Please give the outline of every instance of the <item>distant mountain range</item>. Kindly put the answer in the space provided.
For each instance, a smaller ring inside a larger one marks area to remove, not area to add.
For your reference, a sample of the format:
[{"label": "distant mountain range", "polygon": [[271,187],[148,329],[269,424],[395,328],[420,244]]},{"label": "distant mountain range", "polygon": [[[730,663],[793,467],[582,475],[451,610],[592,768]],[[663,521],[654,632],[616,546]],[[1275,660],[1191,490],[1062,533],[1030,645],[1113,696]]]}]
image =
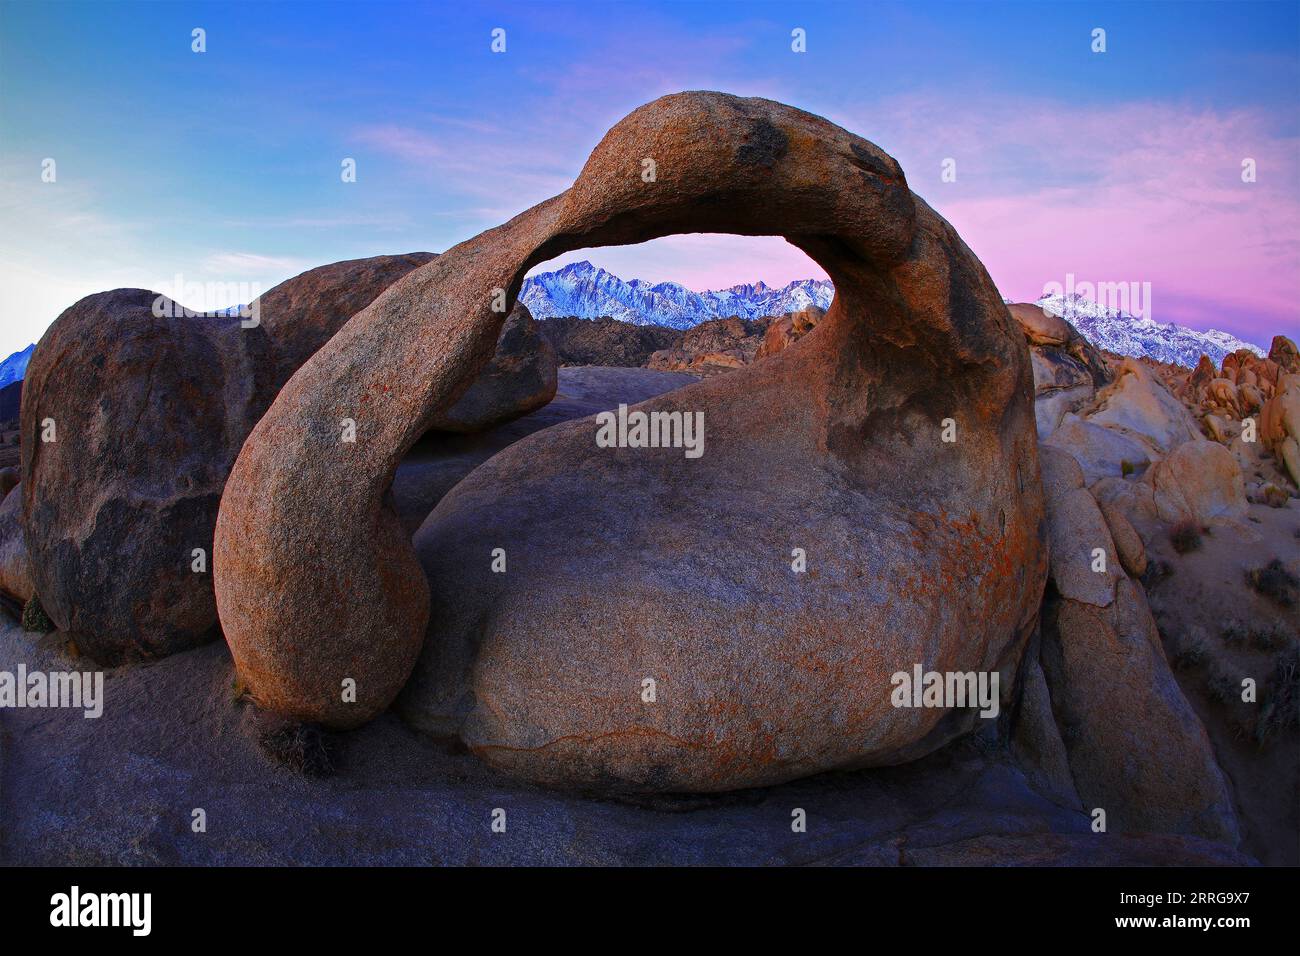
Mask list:
[{"label": "distant mountain range", "polygon": [[[699,293],[672,282],[651,284],[639,279],[625,280],[585,260],[524,280],[520,298],[536,318],[573,317],[590,319],[608,317],[639,325],[659,325],[681,330],[690,328],[706,320],[736,316],[751,319],[796,312],[814,304],[828,309],[835,292],[829,280],[804,279],[776,289],[761,282]],[[1220,330],[1199,331],[1172,324],[1164,324],[1105,309],[1075,293],[1068,296],[1044,297],[1037,302],[1044,310],[1066,318],[1097,347],[1120,354],[1195,367],[1201,354],[1209,355],[1218,367],[1226,354],[1244,348],[1262,356],[1266,351]]]},{"label": "distant mountain range", "polygon": [[34,343],[21,351],[14,353],[0,363],[0,389],[15,382],[23,379],[35,347]]},{"label": "distant mountain range", "polygon": [[828,280],[804,279],[776,289],[760,282],[698,293],[672,281],[653,284],[637,279],[626,281],[584,260],[525,280],[519,297],[536,318],[568,317],[591,318],[608,317],[638,325],[659,325],[683,331],[710,319],[735,317],[754,319],[800,311],[813,304],[828,309],[835,291]]},{"label": "distant mountain range", "polygon": [[1045,312],[1067,319],[1095,347],[1128,356],[1153,358],[1158,361],[1194,368],[1202,354],[1209,356],[1216,366],[1221,367],[1224,356],[1240,349],[1246,349],[1262,357],[1267,354],[1263,348],[1219,330],[1198,331],[1174,324],[1165,324],[1107,309],[1074,293],[1067,295],[1044,296],[1036,302]]},{"label": "distant mountain range", "polygon": [[[572,317],[584,319],[611,318],[641,326],[655,325],[683,331],[711,319],[736,317],[755,319],[801,311],[811,305],[829,309],[835,291],[829,280],[803,279],[775,289],[762,281],[698,293],[674,282],[650,283],[639,279],[625,280],[585,260],[525,279],[519,297],[537,319]],[[1219,330],[1198,331],[1174,324],[1164,324],[1109,310],[1074,293],[1040,298],[1037,302],[1046,312],[1066,318],[1096,347],[1116,353],[1194,367],[1202,353],[1208,355],[1219,367],[1227,354],[1243,348],[1263,357],[1263,348]],[[0,362],[0,388],[23,378],[35,346],[31,345]],[[240,306],[223,311],[235,315]]]}]

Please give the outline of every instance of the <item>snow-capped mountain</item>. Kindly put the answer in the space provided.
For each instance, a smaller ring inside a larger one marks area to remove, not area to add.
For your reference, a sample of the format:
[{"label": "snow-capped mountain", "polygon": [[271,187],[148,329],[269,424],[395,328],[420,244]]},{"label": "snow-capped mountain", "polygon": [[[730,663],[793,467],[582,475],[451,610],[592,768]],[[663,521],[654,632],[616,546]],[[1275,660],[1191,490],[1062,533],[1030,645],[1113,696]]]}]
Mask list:
[{"label": "snow-capped mountain", "polygon": [[[537,319],[571,316],[582,318],[608,317],[638,325],[658,325],[685,330],[707,320],[734,316],[753,319],[799,311],[813,304],[828,309],[835,292],[828,280],[804,279],[776,289],[760,282],[698,293],[672,281],[653,284],[639,279],[625,280],[584,260],[525,280],[519,297]],[[1218,330],[1199,331],[1174,324],[1165,324],[1110,310],[1074,293],[1044,297],[1036,303],[1048,312],[1066,318],[1096,347],[1116,353],[1194,367],[1203,353],[1220,366],[1225,355],[1243,348],[1263,356],[1266,350]]]},{"label": "snow-capped mountain", "polygon": [[12,354],[2,362],[0,362],[0,388],[23,379],[35,347],[34,343],[23,350]]},{"label": "snow-capped mountain", "polygon": [[799,311],[813,304],[828,309],[835,292],[829,280],[803,279],[777,289],[760,282],[698,293],[672,281],[653,284],[637,279],[626,281],[585,261],[528,278],[523,283],[520,299],[538,319],[571,316],[586,318],[610,317],[638,325],[659,325],[686,330],[706,320],[733,317],[753,319]]},{"label": "snow-capped mountain", "polygon": [[1065,295],[1044,296],[1035,303],[1048,313],[1065,318],[1096,347],[1123,355],[1138,357],[1144,356],[1163,362],[1194,368],[1203,353],[1219,367],[1226,355],[1240,349],[1246,349],[1262,357],[1267,353],[1258,346],[1218,330],[1198,331],[1174,324],[1165,324],[1107,309],[1075,292]]}]

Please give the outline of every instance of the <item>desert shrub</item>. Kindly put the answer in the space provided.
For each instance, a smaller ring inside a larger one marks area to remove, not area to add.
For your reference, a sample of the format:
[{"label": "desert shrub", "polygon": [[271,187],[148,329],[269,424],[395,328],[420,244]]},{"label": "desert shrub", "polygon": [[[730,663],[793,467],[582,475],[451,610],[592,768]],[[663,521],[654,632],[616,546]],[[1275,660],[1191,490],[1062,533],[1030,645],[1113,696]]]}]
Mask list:
[{"label": "desert shrub", "polygon": [[1206,677],[1206,692],[1211,699],[1222,704],[1226,704],[1235,700],[1240,700],[1241,687],[1240,680],[1232,675],[1221,665],[1215,662],[1210,667]]},{"label": "desert shrub", "polygon": [[1277,626],[1260,625],[1249,629],[1247,639],[1250,646],[1256,650],[1269,651],[1274,651],[1284,648],[1291,642],[1285,629]]},{"label": "desert shrub", "polygon": [[1300,647],[1293,645],[1276,655],[1273,673],[1265,680],[1259,717],[1256,723],[1255,738],[1262,747],[1274,741],[1279,733],[1300,731]]},{"label": "desert shrub", "polygon": [[1180,554],[1185,554],[1201,549],[1203,528],[1196,522],[1192,520],[1185,520],[1177,523],[1170,530],[1169,535],[1170,541],[1175,551]]},{"label": "desert shrub", "polygon": [[1207,651],[1205,640],[1199,632],[1186,632],[1174,638],[1172,642],[1171,664],[1176,668],[1185,669],[1197,666],[1205,659]]},{"label": "desert shrub", "polygon": [[23,607],[21,619],[21,626],[26,631],[40,633],[46,633],[56,630],[55,626],[46,613],[38,597],[34,595]]},{"label": "desert shrub", "polygon": [[332,742],[328,735],[315,725],[295,723],[284,723],[264,730],[259,734],[258,741],[263,750],[273,759],[300,774],[313,777],[324,777],[332,774],[335,763]]},{"label": "desert shrub", "polygon": [[1250,629],[1245,625],[1238,621],[1233,621],[1225,626],[1221,633],[1222,639],[1225,645],[1234,646],[1240,646],[1245,644],[1250,636]]},{"label": "desert shrub", "polygon": [[1275,558],[1263,567],[1251,570],[1247,574],[1247,581],[1256,592],[1285,608],[1295,606],[1300,588],[1300,579],[1289,572],[1279,559]]},{"label": "desert shrub", "polygon": [[1121,465],[1121,475],[1126,478],[1134,473],[1136,469],[1133,463],[1126,460],[1121,460],[1120,467]]}]

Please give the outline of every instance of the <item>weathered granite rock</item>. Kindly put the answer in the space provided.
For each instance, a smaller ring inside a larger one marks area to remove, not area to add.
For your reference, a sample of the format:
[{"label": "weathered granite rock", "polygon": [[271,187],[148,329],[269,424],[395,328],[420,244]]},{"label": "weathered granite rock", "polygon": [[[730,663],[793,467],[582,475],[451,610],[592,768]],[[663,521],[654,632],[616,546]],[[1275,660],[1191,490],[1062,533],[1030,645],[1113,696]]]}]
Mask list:
[{"label": "weathered granite rock", "polygon": [[1300,351],[1295,342],[1286,336],[1278,335],[1273,338],[1268,356],[1269,360],[1277,364],[1283,372],[1293,374],[1300,374]]},{"label": "weathered granite rock", "polygon": [[1132,522],[1158,520],[1152,485],[1139,480],[1110,477],[1094,482],[1089,488],[1094,497],[1102,507],[1114,507]]},{"label": "weathered granite rock", "polygon": [[1035,304],[1029,303],[1015,303],[1007,306],[1012,316],[1016,319],[1030,344],[1037,345],[1064,346],[1071,340],[1074,331],[1071,325],[1065,319],[1047,312]]},{"label": "weathered granite rock", "polygon": [[1055,798],[1064,805],[1077,808],[1081,805],[1069,765],[1068,756],[1052,711],[1050,692],[1040,664],[1037,645],[1025,661],[1021,677],[1021,694],[1013,725],[1011,749],[1036,789]]},{"label": "weathered granite rock", "polygon": [[20,483],[21,477],[21,470],[16,466],[8,466],[0,470],[0,499],[7,497],[10,492]]},{"label": "weathered granite rock", "polygon": [[1049,502],[1072,490],[1084,487],[1084,473],[1076,458],[1067,450],[1050,445],[1041,445],[1039,455],[1041,481],[1045,501]]},{"label": "weathered granite rock", "polygon": [[540,333],[554,348],[562,366],[643,367],[654,352],[670,348],[682,335],[676,330],[658,326],[641,326],[610,318],[587,319],[574,317],[554,317],[537,321]]},{"label": "weathered granite rock", "polygon": [[[606,134],[572,189],[418,268],[345,325],[291,380],[245,444],[221,504],[216,563],[221,619],[243,683],[264,707],[336,726],[356,726],[387,707],[426,648],[401,709],[417,725],[458,734],[476,752],[507,771],[549,784],[647,790],[721,790],[791,779],[817,770],[911,760],[963,731],[976,719],[968,712],[892,707],[890,675],[913,664],[1011,673],[1037,611],[1045,570],[1028,354],[991,280],[952,229],[908,189],[899,166],[879,149],[820,118],[766,100],[687,92],[636,110]],[[634,410],[704,414],[704,455],[686,458],[683,448],[598,448],[590,419],[539,432],[501,452],[445,496],[418,534],[422,568],[384,497],[398,460],[434,415],[453,400],[491,356],[502,317],[491,309],[494,289],[516,291],[527,268],[564,251],[697,230],[786,236],[827,269],[838,297],[814,336],[781,354],[642,404]],[[658,159],[659,179],[651,189],[636,174],[648,150]],[[357,421],[357,442],[338,441],[338,420]],[[791,571],[791,550],[805,549],[809,573]],[[492,573],[493,548],[505,550],[508,572]],[[646,677],[658,680],[657,704],[642,700]],[[941,442],[945,418],[954,419],[959,441]],[[356,704],[338,693],[347,678],[356,680]]]},{"label": "weathered granite rock", "polygon": [[[1105,520],[1094,498],[1086,489],[1075,489],[1050,500],[1048,508],[1048,522],[1051,551],[1051,577],[1059,592],[1065,597],[1099,607],[1109,607],[1114,600],[1116,584],[1124,577],[1114,543]],[[1103,555],[1094,554],[1099,548]]]},{"label": "weathered granite rock", "polygon": [[21,520],[21,492],[16,490],[0,502],[0,592],[22,605],[29,601],[34,593],[31,571],[24,541]]},{"label": "weathered granite rock", "polygon": [[1037,305],[1026,303],[1008,305],[1009,313],[1018,321],[1030,349],[1034,373],[1036,426],[1040,441],[1048,438],[1068,414],[1079,410],[1093,399],[1096,388],[1110,382],[1111,374],[1101,353],[1064,319],[1047,312]]},{"label": "weathered granite rock", "polygon": [[1285,469],[1287,475],[1295,485],[1300,486],[1300,374],[1286,373],[1279,379],[1276,395],[1263,406],[1259,418],[1259,439],[1272,453]]},{"label": "weathered granite rock", "polygon": [[705,321],[686,331],[671,348],[653,353],[646,364],[648,368],[663,371],[687,371],[707,373],[711,371],[736,369],[754,361],[764,340],[764,328],[760,322],[732,317]]},{"label": "weathered granite rock", "polygon": [[1045,619],[1042,658],[1054,711],[1067,749],[1072,776],[1086,810],[1104,809],[1109,831],[1194,834],[1235,844],[1240,837],[1230,793],[1202,725],[1169,670],[1160,640],[1140,586],[1123,577],[1112,610],[1065,598],[1049,606]]},{"label": "weathered granite rock", "polygon": [[[155,657],[190,647],[217,636],[217,619],[212,580],[212,539],[219,497],[237,452],[274,393],[270,345],[262,328],[241,328],[240,319],[216,315],[186,316],[180,308],[144,289],[122,289],[86,297],[63,313],[41,338],[27,371],[22,412],[23,530],[35,588],[50,618],[86,652],[98,658]],[[195,571],[196,548],[202,551],[202,571]]]},{"label": "weathered granite rock", "polygon": [[[1064,782],[1074,785],[1086,811],[1105,809],[1110,830],[1174,832],[1236,842],[1237,826],[1227,785],[1203,729],[1169,669],[1142,588],[1125,574],[1140,575],[1147,565],[1144,544],[1127,517],[1130,511],[1154,517],[1151,485],[1117,477],[1103,478],[1085,490],[1079,462],[1064,450],[1045,444],[1039,452],[1051,540],[1051,586],[1045,606],[1041,647],[1022,666],[1023,682],[1013,737],[1013,750],[1044,792],[1071,794]],[[1068,758],[1069,773],[1061,772],[1052,731],[1057,730]],[[1034,686],[1035,668],[1040,663],[1046,688]],[[1049,700],[1054,721],[1044,719],[1042,698]],[[1106,555],[1105,567],[1096,562],[1096,547]]]},{"label": "weathered granite rock", "polygon": [[825,310],[811,304],[803,310],[774,317],[768,325],[757,353],[756,358],[760,359],[780,352],[789,347],[813,329],[825,317]]},{"label": "weathered granite rock", "polygon": [[1167,453],[1179,444],[1199,437],[1199,431],[1186,408],[1166,389],[1143,363],[1130,358],[1124,360],[1113,383],[1098,393],[1096,409],[1086,416],[1091,423],[1108,427],[1148,444],[1154,456]]},{"label": "weathered granite rock", "polygon": [[[342,261],[309,270],[272,288],[256,300],[256,315],[276,348],[277,389],[355,314],[361,311],[404,275],[435,258],[435,253],[421,252]],[[493,359],[454,405],[440,413],[429,425],[433,430],[462,433],[482,431],[529,412],[554,398],[558,362],[553,347],[543,338],[526,307],[517,303],[503,326]]]},{"label": "weathered granite rock", "polygon": [[406,455],[397,470],[392,487],[395,508],[408,535],[413,535],[443,495],[483,462],[524,436],[562,422],[587,417],[601,411],[616,409],[619,404],[632,405],[699,380],[697,376],[680,372],[660,372],[637,367],[585,367],[559,369],[556,399],[529,414],[473,435],[429,431]]},{"label": "weathered granite rock", "polygon": [[314,268],[281,283],[261,295],[254,303],[258,320],[274,346],[277,370],[277,389],[354,315],[366,307],[397,280],[434,258],[435,253],[416,252],[342,261]]},{"label": "weathered granite rock", "polygon": [[1132,577],[1140,578],[1147,569],[1147,560],[1144,544],[1141,537],[1131,522],[1122,506],[1114,503],[1099,503],[1101,512],[1111,533],[1119,559],[1125,571]]},{"label": "weathered granite rock", "polygon": [[1239,518],[1244,515],[1247,505],[1242,475],[1231,452],[1218,442],[1201,439],[1180,444],[1169,456],[1155,464],[1142,479],[1153,488],[1155,506],[1161,520],[1172,523],[1188,520],[1204,524],[1216,518]]},{"label": "weathered granite rock", "polygon": [[[4,710],[0,788],[6,802],[0,865],[241,866],[616,865],[907,865],[935,863],[1114,865],[1251,864],[1248,855],[1197,837],[1091,832],[1087,814],[1037,793],[1005,756],[968,737],[908,765],[813,777],[762,790],[718,795],[661,795],[621,799],[548,791],[507,779],[461,749],[422,739],[389,714],[336,740],[342,752],[334,777],[322,779],[291,774],[269,761],[252,734],[252,708],[231,702],[231,665],[224,647],[212,645],[147,666],[107,672],[103,717],[28,708]],[[67,669],[58,648],[0,617],[0,671]],[[200,839],[167,817],[165,807],[190,808],[199,792],[210,821],[240,821],[229,839]],[[506,833],[485,826],[488,809],[499,805],[509,813]],[[791,832],[793,807],[808,811],[808,832]]]},{"label": "weathered granite rock", "polygon": [[1105,477],[1119,477],[1142,472],[1149,466],[1151,453],[1146,446],[1120,430],[1105,427],[1071,415],[1045,440],[1044,445],[1061,448],[1074,456],[1082,468],[1086,483],[1090,484]]}]

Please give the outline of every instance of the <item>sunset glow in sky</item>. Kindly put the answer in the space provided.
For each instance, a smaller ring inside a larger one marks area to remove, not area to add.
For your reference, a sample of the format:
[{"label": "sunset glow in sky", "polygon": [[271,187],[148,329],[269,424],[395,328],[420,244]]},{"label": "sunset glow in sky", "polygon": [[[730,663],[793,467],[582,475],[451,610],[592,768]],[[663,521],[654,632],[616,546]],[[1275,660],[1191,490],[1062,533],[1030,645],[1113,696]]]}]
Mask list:
[{"label": "sunset glow in sky", "polygon": [[[1033,300],[1052,281],[1150,282],[1153,319],[1220,328],[1265,346],[1276,331],[1300,338],[1300,8],[1296,3],[934,4],[510,4],[50,4],[18,1],[0,8],[0,358],[36,339],[61,310],[86,294],[125,285],[160,289],[176,281],[244,283],[263,290],[305,269],[339,259],[449,247],[566,188],[604,131],[633,108],[668,92],[701,88],[770,97],[825,116],[878,144],[900,160],[912,188],[954,225],[1008,297]],[[580,252],[543,269],[584,257],[622,276],[712,289],[761,279],[773,285],[823,273],[781,240],[684,235],[637,247]],[[791,29],[807,30],[807,53],[791,52]],[[489,50],[493,27],[506,29],[506,53]],[[207,31],[207,53],[190,51],[195,26]],[[340,162],[356,159],[357,182],[341,182]],[[56,159],[57,181],[41,182],[44,159]],[[1096,27],[1106,29],[1106,53],[1091,52]],[[1255,160],[1257,182],[1242,182],[1244,159]],[[956,182],[941,181],[944,159],[955,160]]]}]

